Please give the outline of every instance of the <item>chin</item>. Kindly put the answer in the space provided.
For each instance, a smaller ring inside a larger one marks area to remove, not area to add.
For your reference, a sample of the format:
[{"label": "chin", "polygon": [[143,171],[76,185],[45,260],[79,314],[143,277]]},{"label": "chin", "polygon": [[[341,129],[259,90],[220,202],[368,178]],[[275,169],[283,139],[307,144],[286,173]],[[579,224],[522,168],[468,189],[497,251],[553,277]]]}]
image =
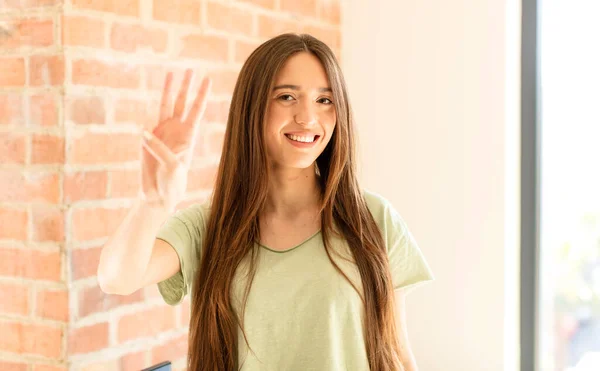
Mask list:
[{"label": "chin", "polygon": [[298,159],[294,160],[280,161],[277,162],[278,166],[282,167],[298,169],[306,169],[314,166],[315,164],[315,159],[309,160],[311,159]]}]

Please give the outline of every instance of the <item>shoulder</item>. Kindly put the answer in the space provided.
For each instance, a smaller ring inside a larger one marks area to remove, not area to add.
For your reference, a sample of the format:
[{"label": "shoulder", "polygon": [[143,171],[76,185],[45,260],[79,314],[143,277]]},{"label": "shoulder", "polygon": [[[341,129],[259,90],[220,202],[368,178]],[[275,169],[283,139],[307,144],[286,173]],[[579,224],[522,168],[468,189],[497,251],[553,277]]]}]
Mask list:
[{"label": "shoulder", "polygon": [[374,219],[384,234],[385,240],[401,238],[408,234],[408,227],[405,221],[401,215],[388,199],[380,194],[370,190],[363,189],[363,195],[366,203]]},{"label": "shoulder", "polygon": [[373,217],[380,227],[380,228],[385,229],[390,223],[396,221],[393,219],[399,219],[399,215],[389,200],[382,195],[376,192],[367,189],[363,189],[363,196],[366,204]]},{"label": "shoulder", "polygon": [[391,206],[390,202],[383,196],[380,194],[368,189],[363,189],[362,192],[365,201],[367,205],[373,216],[385,213],[386,209]]},{"label": "shoulder", "polygon": [[210,213],[211,207],[211,200],[207,198],[206,200],[199,202],[191,204],[185,207],[180,209],[173,214],[172,217],[186,224],[188,227],[203,228],[205,227]]}]

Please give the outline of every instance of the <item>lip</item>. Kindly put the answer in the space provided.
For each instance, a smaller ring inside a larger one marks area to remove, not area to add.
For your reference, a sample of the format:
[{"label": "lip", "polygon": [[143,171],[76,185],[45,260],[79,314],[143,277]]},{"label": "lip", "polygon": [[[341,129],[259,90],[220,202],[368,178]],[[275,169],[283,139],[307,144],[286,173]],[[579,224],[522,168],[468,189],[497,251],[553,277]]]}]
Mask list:
[{"label": "lip", "polygon": [[305,136],[313,136],[320,135],[312,132],[294,131],[296,132],[287,132],[284,134],[288,135]]},{"label": "lip", "polygon": [[288,137],[284,134],[285,139],[292,145],[298,148],[311,148],[315,146],[321,137],[319,136],[312,142],[311,143],[299,142],[293,140]]}]

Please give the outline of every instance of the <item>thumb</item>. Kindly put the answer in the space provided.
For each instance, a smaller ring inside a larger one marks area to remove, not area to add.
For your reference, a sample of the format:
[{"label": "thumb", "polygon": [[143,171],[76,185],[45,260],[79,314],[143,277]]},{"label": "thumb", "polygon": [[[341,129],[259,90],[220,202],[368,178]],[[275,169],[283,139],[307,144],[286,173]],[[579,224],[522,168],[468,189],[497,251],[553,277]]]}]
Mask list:
[{"label": "thumb", "polygon": [[177,156],[157,137],[145,129],[143,132],[143,144],[150,154],[160,163],[164,166],[168,168],[175,166],[178,162]]}]

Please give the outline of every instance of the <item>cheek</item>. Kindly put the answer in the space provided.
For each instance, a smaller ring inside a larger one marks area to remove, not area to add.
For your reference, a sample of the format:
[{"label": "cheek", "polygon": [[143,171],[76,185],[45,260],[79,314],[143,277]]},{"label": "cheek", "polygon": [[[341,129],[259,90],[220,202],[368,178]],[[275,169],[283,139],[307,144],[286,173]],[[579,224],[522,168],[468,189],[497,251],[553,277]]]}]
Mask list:
[{"label": "cheek", "polygon": [[326,128],[328,129],[332,129],[335,125],[337,120],[337,116],[335,110],[332,110],[332,112],[327,112],[323,117],[323,122]]},{"label": "cheek", "polygon": [[328,135],[328,137],[331,137],[335,128],[337,120],[335,113],[332,113],[323,118],[323,126],[325,130]]},{"label": "cheek", "polygon": [[267,135],[272,135],[278,132],[280,128],[285,121],[283,115],[282,117],[281,112],[277,112],[276,110],[273,110],[268,113],[266,117],[265,128]]}]

